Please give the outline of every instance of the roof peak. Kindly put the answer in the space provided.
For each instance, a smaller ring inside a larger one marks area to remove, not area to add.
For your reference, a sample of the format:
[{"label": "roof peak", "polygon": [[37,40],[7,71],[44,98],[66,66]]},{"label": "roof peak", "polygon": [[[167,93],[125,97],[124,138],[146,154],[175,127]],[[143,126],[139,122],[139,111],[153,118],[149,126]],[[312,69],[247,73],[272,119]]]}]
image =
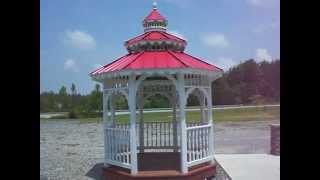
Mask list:
[{"label": "roof peak", "polygon": [[157,4],[155,0],[153,3],[153,8],[149,14],[145,18],[143,21],[143,25],[145,32],[150,31],[166,31],[167,21],[165,17],[161,15],[157,8]]},{"label": "roof peak", "polygon": [[160,13],[157,8],[153,8],[152,10],[144,20],[147,21],[163,20],[166,20],[166,18],[160,14]]},{"label": "roof peak", "polygon": [[156,10],[157,8],[157,4],[156,0],[154,0],[152,6],[153,4],[153,10]]}]

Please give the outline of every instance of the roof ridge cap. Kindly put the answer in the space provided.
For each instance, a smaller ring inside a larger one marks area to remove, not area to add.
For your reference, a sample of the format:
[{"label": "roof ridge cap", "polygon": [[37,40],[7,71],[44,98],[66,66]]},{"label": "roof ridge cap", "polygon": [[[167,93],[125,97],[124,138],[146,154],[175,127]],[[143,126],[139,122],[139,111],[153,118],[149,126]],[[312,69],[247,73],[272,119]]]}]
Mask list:
[{"label": "roof ridge cap", "polygon": [[119,57],[117,59],[107,64],[106,64],[99,68],[91,72],[90,74],[94,74],[96,72],[109,66],[117,62],[121,59],[125,57],[130,55],[130,53],[127,54]]},{"label": "roof ridge cap", "polygon": [[215,67],[223,71],[224,70],[216,66],[205,61],[201,59],[191,55],[187,53],[183,53],[186,54],[188,56],[189,56],[198,60],[202,62]]},{"label": "roof ridge cap", "polygon": [[175,37],[185,42],[188,42],[186,40],[174,35],[167,32],[162,32],[166,34],[165,36],[169,38],[167,35],[170,35]]},{"label": "roof ridge cap", "polygon": [[141,51],[143,52],[139,52],[140,54],[136,56],[133,60],[123,67],[123,69],[127,68],[127,67],[138,59],[141,55],[145,53],[145,51]]},{"label": "roof ridge cap", "polygon": [[180,62],[186,67],[189,67],[189,65],[188,65],[184,62],[179,59],[172,51],[168,50],[169,53],[176,59]]}]

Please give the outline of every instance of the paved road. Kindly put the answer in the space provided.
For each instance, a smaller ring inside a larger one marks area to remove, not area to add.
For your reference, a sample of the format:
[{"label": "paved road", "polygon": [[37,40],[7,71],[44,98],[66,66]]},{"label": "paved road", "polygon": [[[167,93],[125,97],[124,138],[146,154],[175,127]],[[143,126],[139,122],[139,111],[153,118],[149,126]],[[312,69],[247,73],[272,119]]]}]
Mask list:
[{"label": "paved road", "polygon": [[[102,124],[92,123],[81,123],[75,120],[49,120],[40,120],[40,173],[41,179],[75,179],[79,180],[86,179],[93,179],[100,175],[96,171],[103,161],[103,139]],[[229,153],[239,154],[244,153],[269,153],[270,135],[270,131],[269,124],[274,123],[280,123],[277,119],[274,121],[252,121],[233,123],[230,122],[216,123],[215,128],[215,152],[228,154]]]},{"label": "paved road", "polygon": [[280,156],[269,155],[265,154],[235,154],[233,155],[227,154],[216,155],[215,157],[217,161],[223,168],[230,178],[234,180],[280,180]]},{"label": "paved road", "polygon": [[[224,106],[216,106],[212,108],[213,110],[226,109],[237,109],[244,108],[242,109],[249,108],[266,107],[278,107],[281,105],[262,105],[252,106],[234,105],[226,105]],[[165,112],[172,112],[172,109],[168,108],[158,108],[156,109],[144,109],[144,113]],[[45,119],[63,115],[65,113],[40,113],[40,118],[44,118]],[[129,112],[127,111],[119,111],[114,114],[118,115],[122,115],[129,114]],[[189,108],[185,110],[188,111],[199,111],[199,108]],[[138,114],[138,111],[137,112]]]}]

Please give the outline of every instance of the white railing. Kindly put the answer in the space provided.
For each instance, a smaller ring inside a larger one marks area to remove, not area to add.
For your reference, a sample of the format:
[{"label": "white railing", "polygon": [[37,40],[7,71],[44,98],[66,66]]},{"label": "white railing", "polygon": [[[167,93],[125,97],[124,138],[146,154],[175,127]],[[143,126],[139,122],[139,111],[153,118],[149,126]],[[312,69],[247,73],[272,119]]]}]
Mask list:
[{"label": "white railing", "polygon": [[[138,144],[143,150],[162,149],[164,150],[169,149],[177,149],[179,140],[174,141],[176,140],[174,138],[173,123],[165,122],[148,122],[143,124],[143,145],[138,140]],[[140,134],[139,132],[140,128],[138,128],[138,133],[136,134]],[[142,140],[141,138],[137,138],[137,139]]]},{"label": "white railing", "polygon": [[[174,137],[175,135],[174,130],[173,123],[169,122],[145,122],[143,125],[143,134],[140,133],[140,123],[137,123],[136,127],[137,141],[137,145],[139,150],[157,150],[155,151],[162,150],[171,150],[178,149],[179,143],[180,145],[179,140],[178,125],[177,124],[177,129],[176,136],[178,137],[176,140]],[[115,125],[116,128],[129,130],[130,126],[129,124],[119,124]],[[143,143],[140,142],[141,138],[140,137],[141,134],[143,137]]]},{"label": "white railing", "polygon": [[[138,122],[136,127],[137,141],[137,147],[140,152],[142,151],[151,152],[174,151],[178,152],[180,149],[180,141],[181,141],[179,125],[177,124],[176,132],[174,132],[174,124],[170,122],[145,122],[143,125],[143,144],[139,141],[142,140],[140,130],[140,125]],[[130,133],[130,128],[129,124],[118,124],[111,128],[106,128],[106,163],[119,166],[131,169]],[[187,161],[189,167],[198,164],[212,160],[213,155],[210,153],[209,142],[211,142],[210,136],[211,124],[203,125],[199,123],[187,123]]]},{"label": "white railing", "polygon": [[[178,147],[180,147],[180,133],[179,124],[176,125],[176,132],[174,132],[174,124],[171,122],[145,122],[143,125],[143,134],[140,133],[140,123],[137,123],[136,129],[137,139],[137,145],[139,150],[173,150],[178,150]],[[115,128],[120,129],[125,129],[129,131],[130,125],[128,124],[117,124],[116,123]],[[200,123],[190,122],[192,123],[187,123],[187,128],[191,127],[200,126]],[[141,138],[140,137],[141,134],[143,137],[143,143],[140,142]],[[175,139],[174,136],[178,136]]]},{"label": "white railing", "polygon": [[187,127],[187,159],[188,165],[189,167],[198,164],[209,161],[212,159],[212,154],[210,154],[209,146],[209,142],[211,142],[210,132],[212,125],[210,124],[206,125],[194,126]]},{"label": "white railing", "polygon": [[107,128],[105,129],[106,133],[106,163],[131,169],[130,139],[130,133],[129,129],[121,128]]}]

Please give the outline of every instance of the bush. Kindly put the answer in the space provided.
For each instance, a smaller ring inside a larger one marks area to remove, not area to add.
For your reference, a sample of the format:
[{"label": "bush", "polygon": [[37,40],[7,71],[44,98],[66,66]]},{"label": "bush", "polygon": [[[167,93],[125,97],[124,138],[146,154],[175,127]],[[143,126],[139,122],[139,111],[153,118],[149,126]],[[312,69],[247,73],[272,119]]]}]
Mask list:
[{"label": "bush", "polygon": [[73,119],[79,118],[78,117],[77,113],[73,110],[71,110],[68,114],[68,118]]}]

